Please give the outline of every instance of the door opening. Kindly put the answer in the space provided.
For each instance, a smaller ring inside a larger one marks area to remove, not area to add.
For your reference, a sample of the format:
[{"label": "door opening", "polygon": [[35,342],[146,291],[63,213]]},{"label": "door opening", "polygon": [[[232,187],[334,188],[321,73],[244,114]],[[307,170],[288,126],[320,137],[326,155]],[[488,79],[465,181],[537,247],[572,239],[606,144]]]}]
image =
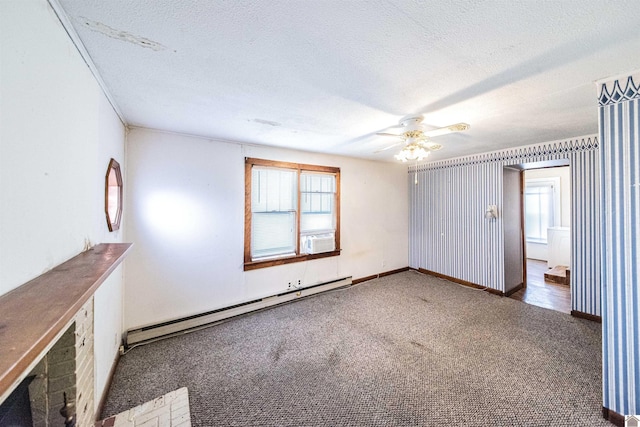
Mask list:
[{"label": "door opening", "polygon": [[557,161],[517,165],[521,170],[520,198],[521,214],[521,243],[523,250],[521,263],[524,274],[524,287],[510,296],[527,303],[567,313],[571,313],[570,258],[572,250],[570,238],[571,198],[570,169],[569,159]]}]

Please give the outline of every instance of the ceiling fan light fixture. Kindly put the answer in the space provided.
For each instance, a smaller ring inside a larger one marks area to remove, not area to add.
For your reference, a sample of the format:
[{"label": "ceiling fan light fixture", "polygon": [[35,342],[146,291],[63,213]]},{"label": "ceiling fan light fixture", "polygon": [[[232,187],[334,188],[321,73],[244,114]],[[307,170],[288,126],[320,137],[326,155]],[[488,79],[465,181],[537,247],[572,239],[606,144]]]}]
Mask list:
[{"label": "ceiling fan light fixture", "polygon": [[[430,138],[449,133],[467,131],[471,126],[466,123],[459,123],[436,129],[430,130],[425,130],[422,123],[424,118],[421,114],[418,116],[410,116],[400,120],[400,126],[405,130],[400,134],[378,133],[376,135],[398,137],[403,139],[406,145],[399,153],[394,156],[397,160],[404,162],[411,160],[421,161],[427,157],[431,151],[442,149],[442,144],[433,143]],[[377,151],[375,153],[391,149],[401,143],[397,143]]]},{"label": "ceiling fan light fixture", "polygon": [[397,154],[394,157],[398,160],[405,162],[409,160],[421,161],[427,157],[428,157],[429,153],[426,149],[419,144],[415,142],[408,144]]}]

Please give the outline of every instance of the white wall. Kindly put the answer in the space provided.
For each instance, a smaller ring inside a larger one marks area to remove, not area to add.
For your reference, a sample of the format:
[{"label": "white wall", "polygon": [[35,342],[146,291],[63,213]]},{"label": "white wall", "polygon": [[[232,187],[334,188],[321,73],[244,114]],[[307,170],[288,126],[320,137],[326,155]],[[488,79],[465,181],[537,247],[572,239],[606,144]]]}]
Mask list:
[{"label": "white wall", "polygon": [[[537,169],[525,170],[525,180],[530,179],[553,178],[559,178],[560,182],[560,224],[557,226],[570,227],[571,213],[570,209],[571,203],[570,178],[570,166],[558,167]],[[547,244],[534,242],[526,242],[526,256],[529,258],[546,261],[548,261]]]},{"label": "white wall", "polygon": [[[125,200],[128,207],[126,226],[127,239],[136,242],[126,268],[125,315],[127,329],[199,313],[271,295],[285,290],[289,281],[301,279],[303,286],[349,276],[359,278],[408,266],[408,198],[406,165],[376,162],[274,148],[236,144],[134,128],[127,137],[127,188]],[[341,240],[342,252],[340,256],[243,272],[244,224],[244,157],[251,157],[341,167]]]},{"label": "white wall", "polygon": [[[86,244],[122,241],[122,232],[108,233],[104,214],[104,179],[109,160],[112,156],[124,166],[124,128],[52,10],[45,0],[0,1],[1,61],[0,108],[0,294],[4,294],[83,251]],[[99,399],[118,347],[114,342],[122,330],[122,271],[118,268],[96,294],[95,307],[96,398]]]}]

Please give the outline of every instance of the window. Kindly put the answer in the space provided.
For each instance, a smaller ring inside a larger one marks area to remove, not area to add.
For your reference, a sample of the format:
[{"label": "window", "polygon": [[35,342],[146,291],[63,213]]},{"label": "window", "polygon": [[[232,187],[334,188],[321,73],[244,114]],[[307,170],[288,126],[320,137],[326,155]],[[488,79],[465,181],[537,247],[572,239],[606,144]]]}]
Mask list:
[{"label": "window", "polygon": [[526,240],[530,242],[543,243],[547,243],[547,229],[556,225],[556,218],[559,218],[559,202],[557,198],[559,194],[559,179],[555,178],[548,178],[544,179],[535,179],[527,180],[525,186],[525,228]]},{"label": "window", "polygon": [[339,209],[340,191],[339,193],[340,168],[299,164],[248,158],[245,161],[245,230],[244,269],[248,270],[330,256],[340,255]]}]

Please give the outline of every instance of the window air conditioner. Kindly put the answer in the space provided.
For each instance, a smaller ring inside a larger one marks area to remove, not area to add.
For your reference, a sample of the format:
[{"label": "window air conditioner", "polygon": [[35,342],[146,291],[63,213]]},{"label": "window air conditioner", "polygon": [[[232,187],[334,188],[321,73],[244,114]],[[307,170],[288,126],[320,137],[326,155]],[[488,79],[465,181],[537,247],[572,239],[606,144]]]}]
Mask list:
[{"label": "window air conditioner", "polygon": [[310,254],[314,254],[326,252],[330,252],[335,250],[335,241],[333,236],[323,236],[319,237],[315,236],[311,236],[306,239],[307,253]]}]

